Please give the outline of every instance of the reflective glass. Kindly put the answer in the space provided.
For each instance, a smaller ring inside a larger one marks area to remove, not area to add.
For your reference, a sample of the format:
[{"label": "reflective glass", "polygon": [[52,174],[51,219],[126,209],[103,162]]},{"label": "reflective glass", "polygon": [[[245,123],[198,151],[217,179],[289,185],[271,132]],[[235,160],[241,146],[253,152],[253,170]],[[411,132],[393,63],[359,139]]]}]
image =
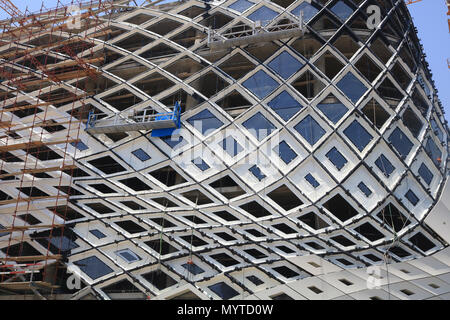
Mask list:
[{"label": "reflective glass", "polygon": [[316,106],[320,109],[319,110],[323,112],[327,118],[335,124],[346,114],[348,110],[346,106],[344,104],[340,103],[323,103]]},{"label": "reflective glass", "polygon": [[288,144],[284,141],[282,141],[279,145],[274,148],[273,151],[278,154],[279,157],[287,164],[288,164],[294,159],[298,156],[297,155]]},{"label": "reflective glass", "polygon": [[428,168],[424,163],[422,163],[418,171],[419,174],[424,180],[429,186],[434,176]]},{"label": "reflective glass", "polygon": [[68,238],[64,236],[52,236],[50,239],[51,244],[53,245],[62,251],[67,251],[78,247],[80,246]]},{"label": "reflective glass", "polygon": [[354,103],[356,103],[362,96],[367,90],[367,87],[354,75],[350,72],[349,72],[337,83],[337,87]]},{"label": "reflective glass", "polygon": [[90,234],[91,233],[96,237],[99,239],[105,238],[107,236],[105,235],[100,231],[96,229],[92,229],[94,230],[90,230]]},{"label": "reflective glass", "polygon": [[243,81],[243,86],[245,87],[262,100],[264,98],[278,87],[278,83],[271,77],[267,73],[262,70],[260,70],[244,82]]},{"label": "reflective glass", "polygon": [[243,150],[242,146],[231,136],[229,136],[223,140],[222,141],[220,144],[223,149],[231,156],[233,157],[235,156]]},{"label": "reflective glass", "polygon": [[255,165],[248,169],[259,181],[262,181],[265,177],[266,179],[266,175],[263,174],[260,169],[257,165]]},{"label": "reflective glass", "polygon": [[426,143],[425,148],[426,151],[431,158],[434,163],[439,167],[441,163],[442,152],[441,151],[437,146],[431,137],[429,137]]},{"label": "reflective glass", "polygon": [[417,205],[417,204],[419,201],[419,199],[412,190],[408,190],[406,194],[405,195],[406,198],[410,201],[413,206]]},{"label": "reflective glass", "polygon": [[391,134],[388,139],[404,160],[411,150],[413,146],[413,144],[402,131],[398,128],[396,128]]},{"label": "reflective glass", "polygon": [[269,107],[270,107],[285,121],[287,121],[294,116],[297,112],[304,107],[297,101],[287,92],[283,91],[268,103]]},{"label": "reflective glass", "polygon": [[362,182],[361,181],[358,185],[358,188],[367,196],[365,197],[369,197],[372,193],[372,191]]},{"label": "reflective glass", "polygon": [[336,166],[338,170],[340,170],[344,167],[347,162],[346,158],[338,151],[336,147],[333,147],[326,155],[327,158]]},{"label": "reflective glass", "polygon": [[81,271],[88,275],[91,279],[95,280],[99,278],[112,272],[113,272],[113,270],[101,260],[96,256],[90,256],[92,257],[85,258],[74,262],[75,265],[79,267]]},{"label": "reflective glass", "polygon": [[237,11],[242,12],[246,10],[254,5],[254,3],[246,0],[239,0],[235,2],[232,5],[228,6],[230,8]]},{"label": "reflective glass", "polygon": [[331,11],[338,16],[341,20],[345,21],[353,12],[353,10],[346,4],[342,1],[338,1],[331,9]]},{"label": "reflective glass", "polygon": [[305,179],[315,188],[316,188],[320,185],[316,179],[309,173],[305,176]]},{"label": "reflective glass", "polygon": [[395,168],[391,163],[384,155],[380,155],[380,156],[375,162],[375,163],[380,170],[388,177],[389,177],[391,173],[395,170]]},{"label": "reflective glass", "polygon": [[258,286],[264,283],[262,280],[257,277],[253,275],[249,275],[251,276],[247,276],[246,278],[255,285]]},{"label": "reflective glass", "polygon": [[263,26],[264,26],[271,22],[279,13],[265,6],[262,6],[262,7],[258,9],[249,15],[248,18],[253,21],[261,21]]},{"label": "reflective glass", "polygon": [[287,79],[299,70],[300,70],[303,64],[286,51],[284,51],[275,58],[270,62],[269,61],[268,66],[285,79]]},{"label": "reflective glass", "polygon": [[440,141],[444,142],[444,138],[443,134],[441,130],[434,119],[431,119],[431,124],[433,131]]},{"label": "reflective glass", "polygon": [[151,159],[151,157],[142,149],[140,148],[132,152],[132,154],[136,156],[136,157],[142,161],[145,161]]},{"label": "reflective glass", "polygon": [[81,151],[87,150],[88,148],[88,146],[81,141],[77,141],[79,142],[71,142],[70,144],[74,147]]},{"label": "reflective glass", "polygon": [[191,125],[204,135],[206,134],[204,133],[210,133],[223,125],[223,122],[221,121],[208,110],[204,108],[204,110],[186,120],[191,124]]},{"label": "reflective glass", "polygon": [[303,18],[305,22],[308,22],[319,10],[314,7],[310,4],[306,2],[302,2],[302,3],[290,12],[296,16],[300,16],[300,12],[303,11]]},{"label": "reflective glass", "polygon": [[325,134],[325,130],[318,124],[312,116],[309,115],[306,117],[293,128],[298,131],[311,145],[313,145]]},{"label": "reflective glass", "polygon": [[141,260],[140,259],[140,257],[138,256],[133,252],[129,249],[123,249],[125,250],[121,250],[114,252],[126,261],[130,263]]},{"label": "reflective glass", "polygon": [[225,300],[228,300],[240,294],[234,289],[225,283],[224,282],[220,282],[210,286],[208,288],[216,294],[221,298]]},{"label": "reflective glass", "polygon": [[354,120],[344,131],[344,133],[349,139],[358,149],[358,150],[362,151],[373,138],[367,131],[358,121]]},{"label": "reflective glass", "polygon": [[[0,237],[1,237],[5,235],[9,234],[9,232],[0,232]],[[5,229],[7,229],[2,225],[0,223],[0,230]]]},{"label": "reflective glass", "polygon": [[205,171],[209,169],[210,167],[204,160],[198,157],[197,158],[192,160],[192,161],[200,170]]},{"label": "reflective glass", "polygon": [[186,270],[194,275],[197,275],[202,273],[205,271],[202,268],[193,263],[186,263],[181,266],[186,269]]},{"label": "reflective glass", "polygon": [[272,133],[276,128],[268,119],[261,114],[261,112],[258,112],[250,118],[245,121],[242,125],[254,136],[260,141],[262,140]]},{"label": "reflective glass", "polygon": [[161,137],[162,142],[163,141],[173,149],[176,149],[181,147],[187,143],[182,136],[168,136],[166,137]]}]

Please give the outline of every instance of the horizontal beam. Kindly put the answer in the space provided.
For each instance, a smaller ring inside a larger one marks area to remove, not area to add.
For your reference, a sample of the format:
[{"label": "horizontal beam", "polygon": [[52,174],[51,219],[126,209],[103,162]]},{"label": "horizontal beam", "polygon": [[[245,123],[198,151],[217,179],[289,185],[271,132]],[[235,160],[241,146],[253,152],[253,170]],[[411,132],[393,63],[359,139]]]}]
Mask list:
[{"label": "horizontal beam", "polygon": [[0,257],[0,261],[2,262],[7,261],[14,261],[18,262],[27,261],[33,261],[52,260],[59,260],[63,257],[60,255],[35,255],[33,256],[19,256],[13,257],[15,256],[7,257]]},{"label": "horizontal beam", "polygon": [[[49,127],[62,125],[67,124],[80,123],[83,121],[79,120],[73,120],[62,122],[53,122],[50,120],[45,120],[43,121],[30,126],[24,127],[19,128],[15,129],[14,126],[22,125],[22,123],[13,124],[10,129],[12,131],[17,132],[21,131],[35,128],[40,127]],[[1,136],[0,139],[5,137],[7,136]],[[68,130],[69,128],[65,129]]]},{"label": "horizontal beam", "polygon": [[75,101],[83,99],[90,95],[92,95],[92,93],[89,93],[64,99],[51,101],[49,102],[39,103],[22,106],[9,108],[4,108],[0,110],[0,112],[11,112],[28,109],[40,107],[49,106],[55,104],[63,103],[64,102]]},{"label": "horizontal beam", "polygon": [[2,288],[10,290],[32,290],[32,288],[39,287],[45,289],[56,289],[60,287],[61,286],[53,285],[51,284],[46,282],[40,281],[34,281],[32,282],[6,282],[0,283],[0,288]]},{"label": "horizontal beam", "polygon": [[51,145],[63,144],[67,143],[78,142],[81,140],[79,139],[65,139],[67,140],[47,141],[48,142],[40,141],[34,141],[23,143],[8,145],[4,146],[0,146],[0,152],[5,152],[19,150],[31,147],[31,148],[44,146]]},{"label": "horizontal beam", "polygon": [[0,179],[6,178],[8,177],[20,175],[25,174],[44,173],[46,172],[61,171],[75,169],[78,167],[75,165],[68,165],[66,166],[60,167],[56,167],[29,169],[23,169],[20,171],[9,173],[4,174],[0,174]]},{"label": "horizontal beam", "polygon": [[[15,203],[20,202],[30,202],[40,200],[58,199],[62,198],[63,199],[68,199],[70,195],[54,195],[50,196],[40,196],[25,198],[15,198],[7,200],[4,200],[0,201],[0,205],[6,205]],[[11,212],[0,212],[0,214],[11,214]]]},{"label": "horizontal beam", "polygon": [[65,225],[60,224],[57,224],[53,225],[40,225],[20,226],[9,226],[4,229],[0,229],[0,230],[2,233],[7,232],[24,231],[32,229],[38,229],[59,228],[65,226]]}]

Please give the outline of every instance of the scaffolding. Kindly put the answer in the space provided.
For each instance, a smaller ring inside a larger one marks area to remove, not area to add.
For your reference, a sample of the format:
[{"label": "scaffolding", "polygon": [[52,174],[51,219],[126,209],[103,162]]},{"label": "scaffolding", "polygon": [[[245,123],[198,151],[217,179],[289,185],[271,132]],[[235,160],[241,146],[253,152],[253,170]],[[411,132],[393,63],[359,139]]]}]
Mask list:
[{"label": "scaffolding", "polygon": [[[41,291],[51,295],[58,288],[57,275],[62,270],[60,262],[64,262],[64,245],[65,223],[60,223],[61,219],[65,221],[72,183],[73,171],[77,168],[74,159],[80,141],[79,136],[82,123],[75,114],[77,106],[86,109],[86,101],[91,94],[82,85],[82,80],[95,81],[99,73],[97,67],[103,60],[101,43],[94,39],[100,32],[108,32],[108,19],[103,18],[112,13],[115,0],[88,1],[72,0],[70,4],[63,4],[58,0],[55,8],[49,9],[42,6],[38,13],[22,12],[8,0],[1,0],[0,7],[12,17],[1,22],[0,47],[0,92],[2,99],[0,109],[0,176],[2,187],[0,202],[0,211],[3,221],[9,221],[0,231],[0,291],[12,294],[32,293],[43,299]],[[43,210],[35,205],[41,204],[54,209],[45,221],[32,221],[34,211]],[[41,186],[44,178],[51,183],[57,182],[53,193],[42,192],[35,184],[37,180]],[[70,113],[63,115],[57,109],[61,106],[71,105]],[[30,244],[36,241],[42,245],[38,249]],[[55,208],[66,207],[63,214]],[[59,155],[54,160],[53,154]]]}]

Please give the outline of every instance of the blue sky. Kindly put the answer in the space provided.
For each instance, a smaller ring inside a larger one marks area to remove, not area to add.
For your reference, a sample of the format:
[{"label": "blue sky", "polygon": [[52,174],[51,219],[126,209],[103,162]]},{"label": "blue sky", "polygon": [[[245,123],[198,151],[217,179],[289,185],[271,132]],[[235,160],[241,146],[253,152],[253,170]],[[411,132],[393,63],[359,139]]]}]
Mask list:
[{"label": "blue sky", "polygon": [[[447,58],[450,58],[450,35],[447,20],[447,8],[444,0],[425,0],[408,6],[414,21],[414,23],[418,30],[418,35],[424,48],[425,53],[432,72],[434,81],[439,92],[438,95],[446,111],[446,118],[450,120],[450,92],[449,88],[450,78],[450,70],[447,65]],[[31,12],[39,11],[41,7],[41,1],[37,0],[24,0],[18,1],[12,0],[20,10],[24,11],[27,6]],[[56,0],[46,0],[44,3],[46,7],[50,8],[56,5]],[[0,18],[5,18],[4,12],[0,9]],[[71,0],[61,0],[61,2],[66,4],[71,3]],[[169,0],[163,2],[172,2]],[[144,2],[139,0],[138,3]]]}]

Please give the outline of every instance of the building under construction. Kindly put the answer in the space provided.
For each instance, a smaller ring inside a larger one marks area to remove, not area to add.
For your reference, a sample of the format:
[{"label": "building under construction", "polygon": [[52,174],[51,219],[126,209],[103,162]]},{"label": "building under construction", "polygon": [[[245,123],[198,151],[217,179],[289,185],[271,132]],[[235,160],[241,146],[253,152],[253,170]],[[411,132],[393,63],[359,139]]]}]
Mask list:
[{"label": "building under construction", "polygon": [[[140,1],[111,0],[65,3],[36,13],[20,12],[10,1],[0,1],[12,18],[0,22],[0,234],[0,299],[450,299],[450,187],[448,181],[448,128],[431,74],[405,2],[400,0],[330,0],[264,1],[242,0],[214,1]],[[371,14],[379,8],[379,21]]]}]

